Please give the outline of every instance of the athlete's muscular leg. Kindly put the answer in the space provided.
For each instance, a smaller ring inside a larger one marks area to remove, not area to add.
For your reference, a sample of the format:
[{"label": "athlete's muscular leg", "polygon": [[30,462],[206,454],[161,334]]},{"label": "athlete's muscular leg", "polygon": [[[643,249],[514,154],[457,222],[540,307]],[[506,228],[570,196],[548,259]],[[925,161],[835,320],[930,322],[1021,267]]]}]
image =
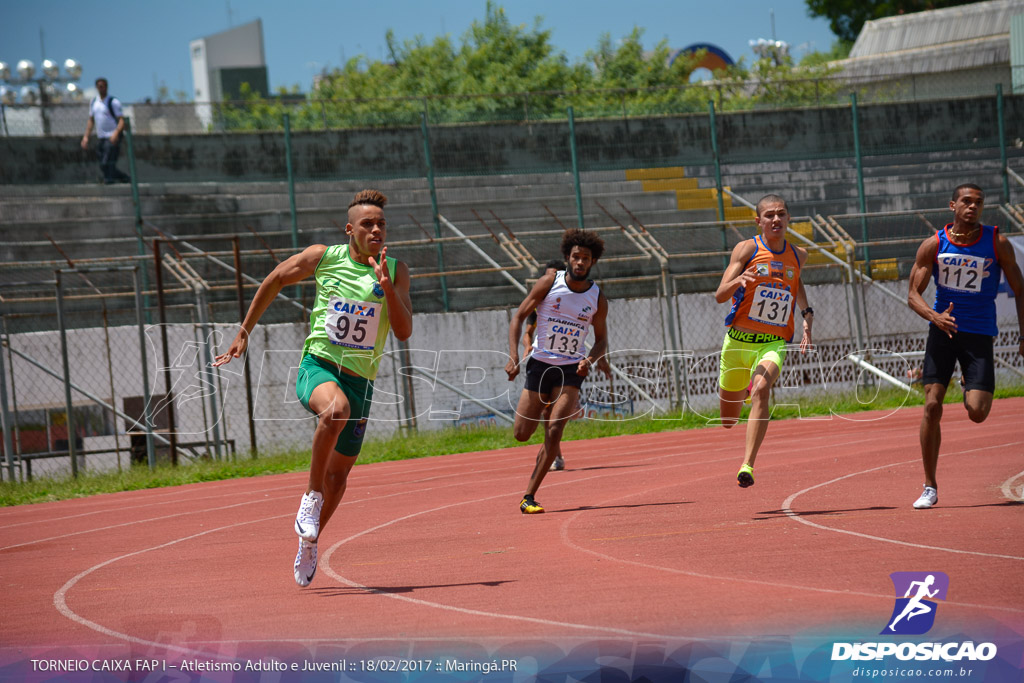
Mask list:
[{"label": "athlete's muscular leg", "polygon": [[544,444],[537,456],[535,467],[526,490],[527,495],[535,494],[555,458],[561,454],[560,443],[565,425],[569,420],[579,409],[577,404],[579,388],[570,386],[557,387],[552,396],[556,396],[550,419],[545,423]]},{"label": "athlete's muscular leg", "polygon": [[324,493],[325,472],[336,445],[338,437],[345,425],[351,412],[349,401],[340,387],[333,382],[324,382],[314,389],[309,400],[309,406],[318,417],[318,423],[314,435],[311,454],[311,461],[307,488],[307,492],[314,491]]},{"label": "athlete's muscular leg", "polygon": [[780,369],[775,363],[766,360],[760,363],[754,373],[751,388],[751,408],[747,424],[744,465],[753,466],[759,449],[768,428],[769,416],[769,407],[771,388],[780,375]]},{"label": "athlete's muscular leg", "polygon": [[926,486],[937,488],[936,473],[941,437],[940,423],[943,412],[943,401],[946,391],[946,385],[937,382],[925,385],[925,406],[920,428],[920,439]]},{"label": "athlete's muscular leg", "polygon": [[[542,397],[543,406],[541,418],[544,422],[550,421],[553,407],[555,402],[548,397]],[[544,445],[542,443],[537,455],[537,461],[540,462],[544,455],[545,449]]]},{"label": "athlete's muscular leg", "polygon": [[739,420],[743,404],[747,396],[747,390],[733,391],[728,391],[719,386],[720,406],[720,424],[727,429],[733,427]]},{"label": "athlete's muscular leg", "polygon": [[516,410],[513,432],[514,437],[517,441],[524,442],[528,440],[541,422],[541,416],[545,406],[541,396],[536,392],[524,389],[521,394]]},{"label": "athlete's muscular leg", "polygon": [[981,423],[988,417],[993,403],[993,394],[979,389],[973,390],[965,390],[965,403],[969,418],[976,423]]},{"label": "athlete's muscular leg", "polygon": [[[738,423],[744,402],[748,396],[748,390],[751,377],[751,363],[754,359],[754,355],[749,349],[737,348],[726,348],[730,341],[728,337],[721,353],[719,370],[720,424],[727,429]],[[727,385],[732,387],[743,386],[737,390],[728,390],[723,387]]]},{"label": "athlete's muscular leg", "polygon": [[347,478],[358,457],[356,456],[347,456],[337,451],[333,451],[329,458],[324,479],[323,501],[320,518],[320,532],[321,534],[341,501],[347,488]]}]

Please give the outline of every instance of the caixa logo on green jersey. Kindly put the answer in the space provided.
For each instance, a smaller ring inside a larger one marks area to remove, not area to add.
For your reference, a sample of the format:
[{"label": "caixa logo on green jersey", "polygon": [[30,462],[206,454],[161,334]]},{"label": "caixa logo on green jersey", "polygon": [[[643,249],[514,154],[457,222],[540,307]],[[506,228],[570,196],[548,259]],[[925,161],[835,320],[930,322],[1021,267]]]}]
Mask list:
[{"label": "caixa logo on green jersey", "polygon": [[[921,635],[928,632],[934,626],[938,605],[937,600],[946,600],[950,578],[943,572],[932,571],[928,572],[895,572],[890,575],[895,592],[895,602],[891,615],[879,635]],[[832,660],[879,660],[893,655],[900,660],[934,661],[989,660],[996,656],[998,650],[993,643],[959,642],[877,642],[833,643]]]}]

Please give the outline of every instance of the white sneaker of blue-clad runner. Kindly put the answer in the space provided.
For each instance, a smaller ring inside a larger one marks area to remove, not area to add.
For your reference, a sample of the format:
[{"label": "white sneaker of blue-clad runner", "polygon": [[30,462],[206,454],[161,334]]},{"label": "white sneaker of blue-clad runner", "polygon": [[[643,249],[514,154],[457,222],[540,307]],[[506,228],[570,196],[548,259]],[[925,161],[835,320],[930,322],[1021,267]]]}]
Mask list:
[{"label": "white sneaker of blue-clad runner", "polygon": [[294,566],[294,577],[297,584],[302,587],[308,586],[311,582],[315,575],[317,567],[317,544],[300,539],[298,552],[295,559]]},{"label": "white sneaker of blue-clad runner", "polygon": [[926,485],[925,484],[923,492],[917,501],[914,502],[913,507],[917,509],[926,509],[934,506],[937,502],[937,489]]},{"label": "white sneaker of blue-clad runner", "polygon": [[304,493],[300,505],[294,524],[294,528],[297,535],[304,540],[315,543],[318,538],[321,508],[323,501],[323,497],[321,493],[314,491],[309,493]]}]

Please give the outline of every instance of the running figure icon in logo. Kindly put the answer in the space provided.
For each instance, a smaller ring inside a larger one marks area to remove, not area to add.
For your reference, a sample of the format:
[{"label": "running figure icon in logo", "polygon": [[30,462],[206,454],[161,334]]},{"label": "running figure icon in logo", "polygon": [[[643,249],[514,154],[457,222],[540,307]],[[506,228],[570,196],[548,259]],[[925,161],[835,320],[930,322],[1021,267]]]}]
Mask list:
[{"label": "running figure icon in logo", "polygon": [[[937,598],[945,601],[949,583],[948,575],[941,572],[894,572],[891,576],[897,596],[903,591],[903,598],[897,598],[889,624],[881,633],[890,634],[919,635],[927,632],[933,626],[937,604],[927,598]],[[912,621],[916,616],[923,618]]]}]

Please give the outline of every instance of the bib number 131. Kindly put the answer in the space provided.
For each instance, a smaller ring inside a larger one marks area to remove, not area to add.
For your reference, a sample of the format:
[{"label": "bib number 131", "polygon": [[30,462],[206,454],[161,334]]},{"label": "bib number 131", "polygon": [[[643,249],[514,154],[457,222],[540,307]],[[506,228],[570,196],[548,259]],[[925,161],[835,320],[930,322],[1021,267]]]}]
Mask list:
[{"label": "bib number 131", "polygon": [[790,291],[762,286],[758,286],[755,291],[748,316],[751,320],[767,324],[783,326],[787,325],[792,308],[792,295]]},{"label": "bib number 131", "polygon": [[375,345],[381,312],[381,304],[348,300],[337,296],[332,296],[329,301],[325,321],[325,331],[329,340],[333,344],[361,350],[372,350]]}]

